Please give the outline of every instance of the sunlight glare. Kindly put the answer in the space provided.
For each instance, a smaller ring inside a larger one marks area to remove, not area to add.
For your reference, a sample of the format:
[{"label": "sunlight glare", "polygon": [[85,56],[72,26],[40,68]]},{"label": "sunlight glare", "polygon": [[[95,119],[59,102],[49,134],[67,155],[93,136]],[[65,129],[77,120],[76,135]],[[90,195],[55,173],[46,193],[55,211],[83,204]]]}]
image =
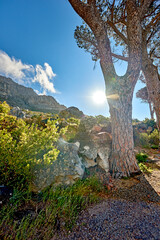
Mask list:
[{"label": "sunlight glare", "polygon": [[93,101],[97,104],[104,104],[106,100],[106,96],[104,92],[99,90],[99,91],[94,92],[92,96]]}]

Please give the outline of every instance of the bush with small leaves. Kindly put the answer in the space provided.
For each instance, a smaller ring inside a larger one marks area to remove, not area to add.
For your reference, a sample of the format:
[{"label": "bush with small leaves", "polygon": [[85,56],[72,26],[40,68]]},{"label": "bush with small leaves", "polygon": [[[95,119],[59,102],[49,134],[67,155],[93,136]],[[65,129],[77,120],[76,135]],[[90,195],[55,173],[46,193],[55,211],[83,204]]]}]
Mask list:
[{"label": "bush with small leaves", "polygon": [[138,153],[137,155],[136,153],[136,158],[138,162],[139,163],[146,162],[146,161],[148,157],[148,155],[143,153]]},{"label": "bush with small leaves", "polygon": [[[1,183],[20,188],[28,188],[33,178],[33,170],[36,164],[49,164],[53,162],[57,157],[59,152],[56,148],[54,144],[58,139],[61,133],[58,130],[56,126],[56,121],[50,121],[49,119],[45,127],[46,128],[39,128],[37,124],[28,125],[21,119],[17,119],[16,117],[6,114],[6,110],[2,110],[0,114],[0,163],[0,181]],[[4,103],[0,104],[0,109],[4,109]]]}]

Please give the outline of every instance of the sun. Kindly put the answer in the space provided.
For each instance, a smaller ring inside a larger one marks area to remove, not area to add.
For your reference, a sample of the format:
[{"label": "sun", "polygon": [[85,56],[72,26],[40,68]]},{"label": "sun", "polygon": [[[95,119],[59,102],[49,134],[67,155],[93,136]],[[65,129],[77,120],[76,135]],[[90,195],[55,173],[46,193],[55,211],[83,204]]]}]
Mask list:
[{"label": "sun", "polygon": [[92,96],[92,98],[94,102],[94,103],[99,104],[104,104],[106,100],[106,96],[104,92],[101,90],[97,90],[99,91],[94,92]]}]

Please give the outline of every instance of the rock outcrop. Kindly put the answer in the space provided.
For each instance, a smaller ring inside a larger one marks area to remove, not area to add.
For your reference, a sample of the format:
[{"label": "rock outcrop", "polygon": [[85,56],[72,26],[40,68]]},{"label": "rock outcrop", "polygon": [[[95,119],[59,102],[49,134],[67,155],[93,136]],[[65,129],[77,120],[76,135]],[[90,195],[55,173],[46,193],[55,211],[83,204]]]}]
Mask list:
[{"label": "rock outcrop", "polygon": [[50,165],[46,166],[42,166],[38,169],[35,170],[35,174],[34,187],[37,192],[52,184],[56,186],[60,184],[66,185],[74,183],[77,179],[81,179],[86,177],[90,175],[95,175],[103,181],[105,182],[108,178],[109,174],[109,158],[111,150],[112,137],[110,133],[102,131],[104,127],[108,127],[106,125],[111,123],[106,120],[106,122],[102,124],[98,124],[96,119],[92,117],[84,117],[81,121],[79,128],[75,137],[74,138],[72,143],[69,143],[63,140],[65,139],[60,139],[57,144],[57,148],[60,152],[57,160]]},{"label": "rock outcrop", "polygon": [[25,118],[26,117],[26,113],[23,111],[18,107],[14,107],[10,110],[10,114],[17,117],[18,118]]},{"label": "rock outcrop", "polygon": [[14,82],[12,79],[1,76],[0,77],[0,101],[6,101],[9,105],[13,107],[17,107],[17,106],[22,109],[28,109],[28,110],[44,112],[58,113],[61,111],[66,109],[66,107],[62,105],[59,104],[52,96],[38,95],[35,93],[33,89],[25,87]]},{"label": "rock outcrop", "polygon": [[[111,134],[107,132],[103,131],[103,129],[105,125],[97,124],[97,122],[95,118],[86,116],[88,117],[83,118],[81,121],[78,132],[75,138],[75,141],[77,141],[80,143],[79,152],[82,157],[84,166],[87,168],[93,167],[97,165],[98,166],[102,168],[107,174],[109,170],[109,155],[110,157],[112,139]],[[107,123],[106,126],[107,128]]]},{"label": "rock outcrop", "polygon": [[62,184],[60,185],[66,185],[73,184],[77,179],[81,179],[83,177],[84,173],[84,167],[81,161],[81,159],[78,155],[78,148],[79,148],[76,144],[70,143],[65,142],[63,139],[59,139],[58,143],[57,144],[57,148],[60,152],[56,161],[51,164],[47,166],[40,166],[39,169],[35,169],[34,173],[35,177],[33,185],[33,190],[35,191],[39,191],[52,184],[55,186]]},{"label": "rock outcrop", "polygon": [[61,118],[65,118],[65,119],[73,117],[76,118],[80,119],[84,117],[85,116],[83,112],[81,111],[76,107],[72,107],[74,106],[68,108],[64,110],[62,110],[59,114],[59,115]]}]

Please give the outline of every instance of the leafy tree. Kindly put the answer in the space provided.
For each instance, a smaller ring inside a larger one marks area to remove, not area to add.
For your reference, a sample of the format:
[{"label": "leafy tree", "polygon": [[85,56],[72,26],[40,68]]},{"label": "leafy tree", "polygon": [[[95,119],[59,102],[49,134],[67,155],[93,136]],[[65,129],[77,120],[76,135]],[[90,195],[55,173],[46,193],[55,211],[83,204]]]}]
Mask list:
[{"label": "leafy tree", "polygon": [[[132,124],[132,100],[134,88],[138,78],[141,69],[142,49],[142,36],[141,19],[143,19],[152,1],[143,0],[140,5],[138,1],[134,0],[118,1],[90,0],[86,1],[74,0],[69,0],[70,3],[79,16],[85,21],[85,25],[77,28],[75,35],[78,45],[92,54],[93,60],[100,59],[100,63],[104,77],[106,88],[106,93],[110,110],[112,127],[112,135],[113,139],[112,148],[112,154],[110,160],[110,170],[113,176],[130,176],[131,173],[139,171],[135,158],[133,150],[134,150]],[[111,45],[109,39],[111,36],[111,27],[117,37],[122,39],[124,44],[128,45],[127,52],[128,56],[116,54],[111,49]],[[113,57],[119,58],[128,61],[128,67],[124,76],[118,76],[116,73],[113,62]]]},{"label": "leafy tree", "polygon": [[136,97],[142,99],[140,100],[144,103],[148,103],[149,105],[151,117],[151,119],[154,119],[154,109],[153,104],[150,99],[148,94],[147,87],[145,87],[141,89],[136,93]]},{"label": "leafy tree", "polygon": [[157,126],[160,131],[160,77],[158,72],[160,55],[160,23],[160,4],[158,0],[156,0],[151,3],[148,13],[145,16],[142,22],[142,38],[143,42],[142,47],[142,70],[144,74],[148,93],[150,101],[154,104],[153,105],[155,112],[157,120]]}]

